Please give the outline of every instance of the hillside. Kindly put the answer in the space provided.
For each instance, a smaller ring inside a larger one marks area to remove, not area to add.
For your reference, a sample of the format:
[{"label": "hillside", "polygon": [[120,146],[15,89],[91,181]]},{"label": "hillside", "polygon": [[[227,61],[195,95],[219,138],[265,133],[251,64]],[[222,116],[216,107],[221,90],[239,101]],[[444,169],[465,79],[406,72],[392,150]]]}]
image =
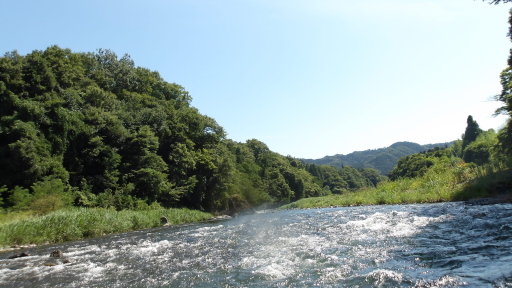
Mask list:
[{"label": "hillside", "polygon": [[319,165],[328,165],[337,167],[350,166],[360,169],[363,168],[373,168],[379,171],[382,175],[386,175],[394,168],[401,157],[417,153],[431,149],[435,147],[443,147],[451,145],[451,142],[443,143],[421,145],[411,142],[397,142],[386,148],[373,149],[362,151],[356,151],[346,155],[338,154],[331,156],[326,156],[320,159],[302,159],[304,162]]},{"label": "hillside", "polygon": [[184,207],[212,212],[240,210],[266,203],[282,204],[304,198],[345,192],[376,185],[381,179],[376,171],[369,169],[361,171],[348,166],[343,169],[331,167],[307,167],[299,160],[272,152],[265,143],[253,138],[242,144],[228,139],[224,130],[213,118],[200,114],[197,108],[190,105],[192,98],[183,86],[163,80],[158,72],[137,66],[127,53],[121,59],[113,51],[100,49],[96,52],[78,53],[53,45],[44,51],[35,50],[24,56],[15,51],[6,53],[0,60],[0,211],[31,211],[42,215],[61,208],[73,206],[141,210],[176,207]]}]

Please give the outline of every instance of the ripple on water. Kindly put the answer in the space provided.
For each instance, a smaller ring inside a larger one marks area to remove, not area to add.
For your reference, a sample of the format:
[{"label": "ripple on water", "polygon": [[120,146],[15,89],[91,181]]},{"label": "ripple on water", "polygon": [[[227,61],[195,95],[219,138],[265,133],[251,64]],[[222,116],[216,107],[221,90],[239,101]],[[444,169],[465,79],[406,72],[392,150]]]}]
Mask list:
[{"label": "ripple on water", "polygon": [[[4,252],[0,258],[0,287],[33,287],[37,286],[68,287],[123,287],[133,285],[149,287],[309,287],[458,287],[466,285],[473,287],[511,287],[512,264],[512,205],[465,206],[462,202],[443,204],[364,207],[283,211],[273,213],[244,216],[232,220],[148,230],[26,250],[33,256],[15,259],[4,259],[11,255]],[[41,264],[49,260],[48,253],[57,248],[62,250],[73,263],[48,267]]]}]

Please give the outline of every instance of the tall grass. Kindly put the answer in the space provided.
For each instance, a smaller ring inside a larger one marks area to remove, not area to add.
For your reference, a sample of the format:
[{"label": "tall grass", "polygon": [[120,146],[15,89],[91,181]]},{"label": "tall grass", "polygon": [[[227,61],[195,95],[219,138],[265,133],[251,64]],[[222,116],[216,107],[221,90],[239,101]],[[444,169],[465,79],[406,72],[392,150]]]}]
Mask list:
[{"label": "tall grass", "polygon": [[51,243],[55,243],[76,240],[104,235],[160,226],[160,217],[164,216],[173,224],[178,224],[201,221],[211,218],[211,214],[193,210],[185,209],[165,209],[141,211],[126,210],[120,211],[92,208],[68,208],[52,212],[52,213],[42,216],[34,216],[22,219],[17,219],[0,223],[0,246]]},{"label": "tall grass", "polygon": [[342,194],[313,198],[306,198],[281,207],[282,209],[327,207],[334,206],[344,206],[367,205],[425,203],[429,203],[466,200],[475,198],[488,197],[501,191],[495,187],[503,187],[511,187],[512,178],[509,170],[505,170],[505,167],[492,165],[481,166],[475,167],[465,163],[438,163],[430,169],[422,177],[414,178],[403,178],[398,180],[381,183],[376,187]]}]

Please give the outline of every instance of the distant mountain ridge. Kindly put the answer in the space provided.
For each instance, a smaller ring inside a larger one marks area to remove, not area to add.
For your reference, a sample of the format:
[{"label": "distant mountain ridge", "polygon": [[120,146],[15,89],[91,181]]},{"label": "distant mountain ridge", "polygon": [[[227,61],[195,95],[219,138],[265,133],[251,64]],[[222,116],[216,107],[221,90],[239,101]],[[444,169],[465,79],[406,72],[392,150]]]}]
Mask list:
[{"label": "distant mountain ridge", "polygon": [[386,175],[394,168],[401,157],[421,152],[437,147],[443,148],[449,146],[453,143],[451,142],[421,145],[416,143],[403,141],[405,142],[397,142],[385,148],[373,149],[362,151],[356,151],[346,155],[338,154],[331,156],[326,156],[320,159],[302,159],[303,162],[319,165],[328,165],[337,167],[350,166],[360,169],[363,168],[373,168],[379,171],[382,175]]}]

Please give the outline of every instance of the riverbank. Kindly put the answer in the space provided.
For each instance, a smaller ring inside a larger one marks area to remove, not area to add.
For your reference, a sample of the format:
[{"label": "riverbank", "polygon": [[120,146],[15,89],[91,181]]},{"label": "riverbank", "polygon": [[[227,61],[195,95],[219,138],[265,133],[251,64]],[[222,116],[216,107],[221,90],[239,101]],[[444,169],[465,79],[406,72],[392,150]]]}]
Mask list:
[{"label": "riverbank", "polygon": [[157,227],[161,226],[161,217],[166,217],[169,222],[173,225],[202,221],[210,219],[213,215],[209,213],[193,210],[183,208],[179,209],[164,209],[137,211],[129,210],[120,211],[92,208],[68,208],[55,211],[43,216],[32,216],[13,220],[0,223],[0,248],[5,249],[12,246],[22,247],[35,244],[58,243],[96,237],[108,234],[112,234]]},{"label": "riverbank", "polygon": [[[395,181],[389,181],[382,183],[375,188],[322,197],[306,198],[280,207],[280,209],[300,209],[345,206],[359,206],[368,205],[428,203],[464,201],[476,205],[512,202],[512,170],[472,169],[462,169],[456,166],[432,169],[422,177],[416,178],[406,178]],[[67,208],[41,216],[28,216],[20,214],[21,218],[0,221],[0,247],[10,247],[14,245],[21,247],[34,244],[57,243],[101,236],[108,234],[119,233],[161,226],[160,217],[166,217],[171,224],[179,224],[204,221],[213,218],[212,214],[186,209],[163,209],[136,211],[130,210],[119,211],[94,208]]]},{"label": "riverbank", "polygon": [[311,209],[324,208],[343,207],[364,206],[381,205],[420,204],[465,201],[469,205],[488,205],[506,203],[512,203],[512,190],[506,194],[491,195],[487,197],[467,199],[465,200],[455,200],[451,201],[447,200],[420,202],[411,202],[389,203],[361,203],[357,204],[350,202],[345,198],[338,195],[304,199],[282,206],[278,209]]},{"label": "riverbank", "polygon": [[347,192],[340,195],[332,195],[321,197],[301,199],[297,201],[280,207],[280,209],[299,209],[354,206],[373,205],[385,205],[450,202],[484,199],[493,199],[485,202],[504,203],[512,202],[512,171],[508,169],[499,171],[475,169],[460,171],[455,168],[446,170],[442,173],[432,170],[422,177],[416,178],[405,178],[395,181],[389,181],[381,183],[376,187],[352,192]]}]

